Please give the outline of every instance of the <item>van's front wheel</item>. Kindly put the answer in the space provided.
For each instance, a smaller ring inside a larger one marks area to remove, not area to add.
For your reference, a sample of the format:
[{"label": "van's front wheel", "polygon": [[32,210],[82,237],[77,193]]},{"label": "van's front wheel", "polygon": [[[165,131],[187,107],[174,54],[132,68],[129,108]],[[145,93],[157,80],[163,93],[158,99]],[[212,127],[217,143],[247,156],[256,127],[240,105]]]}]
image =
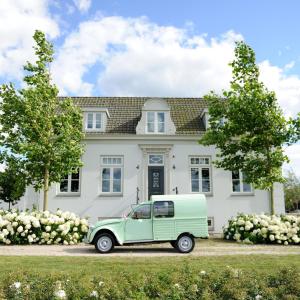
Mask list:
[{"label": "van's front wheel", "polygon": [[185,234],[183,234],[177,239],[176,244],[176,248],[179,252],[183,253],[187,253],[191,252],[194,248],[195,244],[194,238],[192,236]]},{"label": "van's front wheel", "polygon": [[103,254],[108,253],[112,251],[114,247],[114,241],[113,237],[110,234],[106,233],[102,233],[104,234],[100,234],[95,240],[95,247],[97,251]]}]

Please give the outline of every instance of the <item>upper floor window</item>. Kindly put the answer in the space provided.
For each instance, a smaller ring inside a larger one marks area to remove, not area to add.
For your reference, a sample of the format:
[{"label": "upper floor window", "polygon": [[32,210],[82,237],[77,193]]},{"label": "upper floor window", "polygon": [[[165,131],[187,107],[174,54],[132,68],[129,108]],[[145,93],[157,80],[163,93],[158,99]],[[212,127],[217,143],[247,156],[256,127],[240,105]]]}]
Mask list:
[{"label": "upper floor window", "polygon": [[123,157],[115,156],[104,156],[102,157],[101,158],[101,193],[108,194],[118,194],[122,193],[123,170]]},{"label": "upper floor window", "polygon": [[100,131],[102,128],[102,113],[100,112],[87,112],[86,114],[86,118],[85,129],[88,130],[93,130],[97,131],[98,130]]},{"label": "upper floor window", "polygon": [[151,112],[147,112],[147,132],[150,133],[164,133],[165,131],[165,112],[157,112],[149,111]]},{"label": "upper floor window", "polygon": [[232,171],[232,189],[233,193],[251,193],[252,191],[252,189],[251,184],[244,182],[246,181],[246,177],[244,173],[240,171]]},{"label": "upper floor window", "polygon": [[59,192],[62,193],[79,193],[80,191],[80,173],[78,169],[78,172],[66,175],[61,181],[60,183]]},{"label": "upper floor window", "polygon": [[193,192],[200,193],[198,192],[206,193],[210,193],[211,191],[211,177],[210,162],[210,158],[208,157],[190,157],[190,165],[191,187],[191,192]]}]

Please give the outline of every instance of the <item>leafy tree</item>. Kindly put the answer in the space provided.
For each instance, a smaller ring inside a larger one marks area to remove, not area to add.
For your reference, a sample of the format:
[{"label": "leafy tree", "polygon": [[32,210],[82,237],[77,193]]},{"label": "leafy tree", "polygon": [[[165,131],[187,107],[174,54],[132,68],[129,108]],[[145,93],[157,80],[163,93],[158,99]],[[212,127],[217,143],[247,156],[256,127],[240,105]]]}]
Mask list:
[{"label": "leafy tree", "polygon": [[81,165],[81,158],[83,151],[83,146],[81,145],[82,133],[82,115],[80,109],[74,106],[70,98],[62,100],[58,98],[58,89],[51,81],[49,65],[53,60],[53,45],[47,41],[44,34],[40,31],[36,31],[33,37],[36,44],[34,48],[37,59],[34,63],[27,62],[24,68],[26,72],[26,76],[24,77],[25,87],[17,91],[11,83],[2,85],[0,91],[0,95],[3,101],[0,105],[0,109],[2,113],[0,117],[1,129],[1,136],[0,145],[4,148],[2,155],[7,158],[12,157],[18,158],[17,160],[19,165],[25,172],[27,184],[31,184],[37,190],[44,189],[44,210],[48,210],[48,193],[51,183],[58,182],[67,173],[75,172]]},{"label": "leafy tree", "polygon": [[295,129],[299,123],[295,121],[285,119],[282,112],[277,103],[277,100],[274,92],[267,90],[263,83],[259,81],[259,70],[256,64],[254,51],[247,45],[243,42],[237,42],[235,50],[235,58],[231,64],[233,77],[228,91],[223,91],[222,97],[211,91],[205,98],[209,105],[209,121],[210,127],[198,143],[205,145],[215,145],[219,151],[215,165],[228,170],[241,170],[245,175],[247,183],[251,183],[255,188],[262,189],[266,189],[270,191],[270,199],[271,213],[274,214],[274,189],[273,187],[275,182],[284,182],[281,169],[283,163],[288,161],[287,157],[284,153],[282,146],[286,143],[296,142],[297,138],[295,134]]},{"label": "leafy tree", "polygon": [[3,172],[0,172],[0,200],[1,200],[9,204],[9,209],[11,208],[11,204],[14,205],[17,203],[24,194],[26,189],[26,180],[24,175],[20,170],[13,160],[11,160]]},{"label": "leafy tree", "polygon": [[293,171],[289,171],[286,177],[285,178],[284,188],[285,200],[286,209],[291,210],[295,210],[299,208],[300,208],[300,180]]}]

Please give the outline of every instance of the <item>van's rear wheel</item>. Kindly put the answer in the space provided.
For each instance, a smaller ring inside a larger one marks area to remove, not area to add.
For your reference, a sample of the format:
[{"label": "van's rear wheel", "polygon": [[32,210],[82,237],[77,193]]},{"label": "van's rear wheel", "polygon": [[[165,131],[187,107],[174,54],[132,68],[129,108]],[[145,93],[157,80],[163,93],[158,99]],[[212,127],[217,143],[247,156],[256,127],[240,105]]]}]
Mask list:
[{"label": "van's rear wheel", "polygon": [[112,251],[114,247],[114,239],[111,235],[107,233],[103,233],[96,237],[95,242],[95,247],[97,251],[103,254],[108,253]]},{"label": "van's rear wheel", "polygon": [[179,237],[176,242],[176,248],[179,252],[183,253],[187,253],[191,252],[194,248],[195,244],[194,238],[192,236],[185,234]]}]

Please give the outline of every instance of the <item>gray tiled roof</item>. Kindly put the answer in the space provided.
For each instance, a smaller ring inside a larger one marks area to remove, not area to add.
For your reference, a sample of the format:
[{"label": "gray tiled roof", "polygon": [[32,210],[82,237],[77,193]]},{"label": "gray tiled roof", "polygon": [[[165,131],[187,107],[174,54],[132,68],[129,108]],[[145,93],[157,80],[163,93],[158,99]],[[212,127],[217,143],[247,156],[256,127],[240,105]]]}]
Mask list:
[{"label": "gray tiled roof", "polygon": [[[135,134],[135,129],[141,117],[142,108],[145,102],[154,97],[71,97],[76,105],[83,107],[99,107],[108,109],[110,116],[106,128],[106,133],[113,134]],[[176,135],[190,135],[201,134],[205,131],[203,122],[200,117],[201,112],[207,107],[206,101],[200,98],[158,98],[166,100],[171,110],[171,117],[176,127]]]}]

